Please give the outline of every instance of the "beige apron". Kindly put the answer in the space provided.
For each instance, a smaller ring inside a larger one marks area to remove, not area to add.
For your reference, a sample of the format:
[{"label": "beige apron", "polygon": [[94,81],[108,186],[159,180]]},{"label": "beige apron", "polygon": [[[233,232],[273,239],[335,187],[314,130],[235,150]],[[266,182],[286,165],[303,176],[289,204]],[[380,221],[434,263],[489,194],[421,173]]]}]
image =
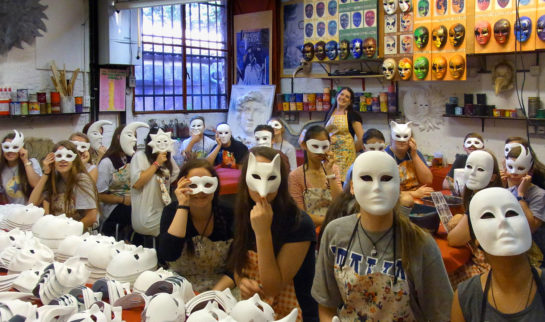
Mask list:
[{"label": "beige apron", "polygon": [[112,175],[112,180],[110,186],[108,187],[108,191],[113,194],[120,196],[130,194],[130,162],[121,167],[116,171]]},{"label": "beige apron", "polygon": [[330,135],[331,139],[331,145],[330,149],[334,154],[335,162],[339,168],[342,182],[346,178],[346,174],[348,170],[353,163],[356,157],[355,143],[353,137],[349,131],[348,119],[346,114],[342,115],[332,115],[327,124],[326,123],[326,128]]}]

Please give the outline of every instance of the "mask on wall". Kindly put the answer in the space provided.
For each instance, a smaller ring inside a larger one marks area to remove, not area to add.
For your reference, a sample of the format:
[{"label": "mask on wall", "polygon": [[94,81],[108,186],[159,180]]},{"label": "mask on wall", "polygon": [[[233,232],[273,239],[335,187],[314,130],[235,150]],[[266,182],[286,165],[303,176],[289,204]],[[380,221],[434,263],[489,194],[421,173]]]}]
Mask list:
[{"label": "mask on wall", "polygon": [[466,185],[468,189],[475,190],[479,190],[485,188],[490,182],[493,174],[494,166],[494,160],[491,154],[483,150],[478,150],[470,153],[466,161],[464,173]]},{"label": "mask on wall", "polygon": [[427,0],[419,0],[418,3],[418,16],[420,17],[424,17],[428,16],[429,12],[429,1]]},{"label": "mask on wall", "polygon": [[350,51],[350,42],[347,40],[342,40],[340,43],[340,52],[339,57],[344,60],[345,60],[349,57]]},{"label": "mask on wall", "polygon": [[369,58],[373,58],[375,56],[376,50],[376,41],[374,38],[370,37],[364,40],[363,48],[364,50],[365,56]]},{"label": "mask on wall", "polygon": [[429,33],[428,29],[424,26],[420,26],[414,30],[414,37],[415,43],[417,48],[421,49],[426,47],[428,43],[429,37]]},{"label": "mask on wall", "polygon": [[383,73],[386,79],[388,80],[392,80],[395,76],[397,71],[397,67],[396,62],[394,59],[390,58],[384,60],[382,67]]},{"label": "mask on wall", "polygon": [[513,88],[514,78],[515,72],[514,67],[511,63],[505,62],[499,62],[494,68],[492,74],[492,80],[494,85],[495,93],[498,94],[509,90]]},{"label": "mask on wall", "polygon": [[385,32],[388,33],[396,32],[397,31],[396,24],[397,19],[397,15],[387,15],[385,18]]},{"label": "mask on wall", "polygon": [[277,154],[271,162],[258,162],[251,151],[248,158],[248,165],[245,179],[249,189],[258,193],[261,197],[265,197],[269,194],[277,191],[281,182],[281,159],[280,154]]},{"label": "mask on wall", "polygon": [[369,10],[365,12],[365,24],[369,27],[371,27],[375,25],[375,16],[376,18],[375,11],[373,10]]},{"label": "mask on wall", "polygon": [[337,10],[337,2],[334,0],[332,0],[328,2],[328,11],[329,15],[334,16],[336,14]]},{"label": "mask on wall", "polygon": [[4,153],[10,153],[8,152],[18,153],[21,148],[23,148],[24,144],[24,136],[22,132],[18,132],[17,130],[13,130],[15,134],[14,138],[9,142],[3,142],[2,145],[2,149]]},{"label": "mask on wall", "polygon": [[172,152],[173,150],[173,142],[171,138],[171,136],[172,132],[165,132],[161,129],[160,128],[156,134],[150,134],[151,140],[147,145],[153,148],[152,153],[157,153]]},{"label": "mask on wall", "polygon": [[457,79],[461,78],[464,74],[465,70],[465,60],[463,56],[459,55],[455,55],[450,58],[449,65],[449,72],[452,78]]},{"label": "mask on wall", "polygon": [[443,15],[446,13],[447,7],[447,0],[435,0],[436,8],[436,15]]},{"label": "mask on wall", "polygon": [[329,151],[330,143],[328,140],[322,140],[310,139],[306,141],[306,146],[309,151],[316,154],[324,154]]},{"label": "mask on wall", "polygon": [[394,159],[386,153],[377,151],[368,151],[358,156],[354,162],[352,177],[352,184],[354,196],[362,210],[371,215],[380,216],[389,214],[393,209],[397,203],[400,193],[400,179],[398,166]]},{"label": "mask on wall", "polygon": [[361,39],[357,38],[352,40],[352,54],[355,59],[356,57],[356,59],[361,57],[363,49],[362,50],[362,45],[363,41]]},{"label": "mask on wall", "polygon": [[510,27],[511,29],[510,22],[506,19],[499,19],[494,25],[494,37],[498,43],[503,45],[503,44],[507,43],[509,38],[510,32]]},{"label": "mask on wall", "polygon": [[305,36],[309,38],[313,36],[314,28],[313,24],[311,23],[307,23],[305,26]]},{"label": "mask on wall", "polygon": [[328,22],[328,34],[331,36],[336,36],[337,30],[337,22],[333,20]]},{"label": "mask on wall", "polygon": [[410,126],[412,124],[412,120],[406,123],[398,123],[392,120],[391,122],[390,120],[391,132],[391,136],[394,141],[405,142],[409,141],[411,137],[412,133]]},{"label": "mask on wall", "polygon": [[491,27],[489,22],[487,21],[478,21],[475,25],[475,35],[477,43],[481,45],[486,45],[488,42],[491,36]]},{"label": "mask on wall", "polygon": [[325,48],[326,52],[326,56],[327,56],[329,60],[335,60],[338,54],[338,49],[337,42],[335,41],[329,41],[328,43],[327,41]]},{"label": "mask on wall", "polygon": [[465,0],[452,0],[452,8],[455,14],[456,13],[462,13],[462,12],[464,9],[465,4]]},{"label": "mask on wall", "polygon": [[62,149],[58,149],[55,153],[55,162],[59,162],[64,161],[71,162],[75,160],[77,156],[77,154],[70,150],[65,148],[60,148]]},{"label": "mask on wall", "polygon": [[78,152],[83,153],[88,151],[90,147],[90,143],[78,141],[72,140],[69,142],[71,142],[75,145]]},{"label": "mask on wall", "polygon": [[325,27],[325,22],[318,22],[316,26],[316,30],[318,38],[319,37],[323,37],[325,33],[326,25]]},{"label": "mask on wall", "polygon": [[222,144],[226,144],[231,141],[232,133],[230,126],[227,124],[221,124],[217,126],[216,130],[219,138]]},{"label": "mask on wall", "polygon": [[262,146],[271,148],[272,146],[272,133],[268,131],[264,130],[262,131],[256,131],[254,135],[255,137],[256,146]]},{"label": "mask on wall", "polygon": [[340,19],[340,25],[342,29],[347,29],[349,26],[349,15],[346,13],[342,13],[340,16],[339,21]]},{"label": "mask on wall", "polygon": [[191,194],[197,194],[201,192],[208,194],[213,194],[216,190],[218,186],[218,178],[209,176],[194,176],[190,178],[191,182],[188,187],[192,189]]},{"label": "mask on wall", "polygon": [[195,119],[190,122],[190,131],[191,135],[199,135],[204,132],[204,124],[203,120],[199,119]]},{"label": "mask on wall", "polygon": [[133,156],[135,152],[135,147],[137,142],[136,133],[136,129],[142,127],[149,128],[148,124],[141,122],[133,122],[126,125],[121,132],[119,140],[120,140],[120,145],[124,153],[128,156]]},{"label": "mask on wall", "polygon": [[520,17],[520,20],[517,22],[515,22],[514,33],[515,31],[515,38],[520,42],[526,42],[530,37],[530,36],[532,29],[532,22],[530,18],[526,16]]},{"label": "mask on wall", "polygon": [[386,147],[386,144],[382,142],[374,142],[376,143],[371,143],[365,144],[364,142],[365,151],[379,151],[383,152]]},{"label": "mask on wall", "polygon": [[92,149],[99,150],[101,146],[102,148],[102,141],[103,135],[101,134],[101,130],[104,125],[112,125],[112,122],[105,120],[99,120],[90,125],[87,134],[89,138],[91,145]]},{"label": "mask on wall", "polygon": [[470,202],[469,211],[471,226],[477,240],[486,253],[496,256],[514,256],[522,254],[529,250],[532,244],[532,234],[523,210],[516,198],[509,190],[497,187],[482,190],[476,193]]},{"label": "mask on wall", "polygon": [[545,41],[545,14],[538,18],[536,30],[537,34],[537,35],[540,40]]},{"label": "mask on wall", "polygon": [[398,3],[398,0],[383,0],[383,5],[385,13],[389,15],[393,14],[396,12]]},{"label": "mask on wall", "polygon": [[472,137],[468,137],[464,142],[464,147],[467,149],[469,149],[473,147],[475,149],[483,149],[484,147],[484,143],[478,138]]},{"label": "mask on wall", "polygon": [[[506,160],[505,160],[507,171],[512,174],[527,174],[531,170],[533,163],[533,158],[531,153],[529,149],[528,149],[523,145],[519,143],[510,143],[505,145],[505,152]],[[518,157],[514,160],[511,158],[506,157],[514,146],[520,148],[520,153]]]},{"label": "mask on wall", "polygon": [[408,31],[412,31],[412,13],[406,13],[400,17],[400,27],[401,31],[407,32]]},{"label": "mask on wall", "polygon": [[384,44],[385,54],[389,55],[396,54],[397,54],[396,37],[394,36],[386,36],[385,39],[385,46]]},{"label": "mask on wall", "polygon": [[465,35],[465,29],[464,25],[457,23],[459,24],[453,25],[451,26],[449,30],[449,42],[455,47],[456,47],[460,46],[463,42]]},{"label": "mask on wall", "polygon": [[314,51],[315,55],[318,60],[322,60],[326,57],[325,48],[325,43],[324,41],[320,41],[315,44],[315,46]]},{"label": "mask on wall", "polygon": [[433,58],[432,65],[432,74],[434,77],[434,79],[438,79],[439,80],[443,79],[446,74],[447,68],[447,60],[442,56],[436,56]]},{"label": "mask on wall", "polygon": [[412,8],[412,0],[399,0],[399,5],[401,12],[405,13],[410,11]]},{"label": "mask on wall", "polygon": [[352,17],[352,21],[353,27],[358,28],[359,28],[362,22],[362,14],[359,12],[353,12]]},{"label": "mask on wall", "polygon": [[399,36],[402,37],[401,42],[401,52],[404,53],[412,53],[412,46],[413,40],[412,35],[407,35],[403,36]]},{"label": "mask on wall", "polygon": [[414,73],[417,79],[421,79],[419,80],[425,79],[428,73],[429,69],[429,62],[427,58],[423,56],[419,56],[415,61],[414,66]]},{"label": "mask on wall", "polygon": [[399,61],[398,66],[398,72],[402,80],[408,80],[411,78],[412,74],[412,60],[408,58],[403,58]]},{"label": "mask on wall", "polygon": [[305,45],[303,47],[303,57],[305,61],[311,61],[314,57],[314,48],[313,44],[309,42],[310,43],[305,43]]},{"label": "mask on wall", "polygon": [[322,17],[324,15],[325,11],[325,4],[322,2],[318,2],[316,5],[316,13],[318,17]]},{"label": "mask on wall", "polygon": [[487,10],[490,5],[490,0],[477,0],[477,4],[479,9],[482,11]]},{"label": "mask on wall", "polygon": [[[497,0],[497,4],[498,4],[500,8],[506,8],[509,3],[510,0]],[[522,2],[525,0],[520,1]]]},{"label": "mask on wall", "polygon": [[445,26],[441,25],[442,26],[436,27],[432,30],[432,41],[435,47],[438,48],[442,48],[446,43],[448,35],[448,32]]}]

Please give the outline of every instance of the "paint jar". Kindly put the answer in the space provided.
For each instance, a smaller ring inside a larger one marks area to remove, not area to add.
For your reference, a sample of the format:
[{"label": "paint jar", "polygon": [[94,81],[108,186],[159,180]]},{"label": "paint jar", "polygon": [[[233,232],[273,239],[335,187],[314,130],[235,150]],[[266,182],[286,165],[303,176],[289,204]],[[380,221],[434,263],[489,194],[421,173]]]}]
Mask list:
[{"label": "paint jar", "polygon": [[528,97],[528,116],[532,118],[536,117],[537,110],[540,108],[540,101],[539,97]]},{"label": "paint jar", "polygon": [[77,97],[75,97],[75,112],[78,113],[82,113],[83,111],[83,97],[79,96]]},{"label": "paint jar", "polygon": [[289,110],[292,111],[296,111],[296,96],[295,94],[291,94],[290,96],[289,105]]},{"label": "paint jar", "polygon": [[372,111],[375,112],[380,112],[380,108],[379,97],[373,97],[372,100]]},{"label": "paint jar", "polygon": [[463,115],[463,111],[464,109],[462,107],[458,106],[455,109],[455,115],[459,115],[457,116]]},{"label": "paint jar", "polygon": [[300,94],[296,94],[296,110],[299,111],[303,111],[303,94],[299,93]]},{"label": "paint jar", "polygon": [[283,111],[283,94],[276,94],[275,99],[276,97],[276,110],[279,111]]},{"label": "paint jar", "polygon": [[545,118],[545,109],[538,109],[536,112],[536,118],[540,118],[541,119]]},{"label": "paint jar", "polygon": [[322,110],[324,111],[328,111],[331,107],[331,100],[330,89],[329,87],[325,87],[323,91],[322,104]]},{"label": "paint jar", "polygon": [[305,93],[303,95],[303,109],[304,111],[308,111],[309,107],[308,95],[309,94]]},{"label": "paint jar", "polygon": [[308,107],[308,111],[315,111],[316,109],[316,94],[314,93],[309,93],[308,96],[308,102],[309,106]]},{"label": "paint jar", "polygon": [[363,95],[359,97],[359,111],[362,112],[366,112],[367,110],[366,101],[366,97]]},{"label": "paint jar", "polygon": [[37,99],[37,94],[35,93],[30,93],[29,95],[29,99],[28,110],[29,114],[33,115],[40,114],[40,106]]},{"label": "paint jar", "polygon": [[493,116],[496,117],[501,117],[501,110],[499,109],[493,109]]},{"label": "paint jar", "polygon": [[47,106],[46,93],[44,92],[38,92],[37,94],[37,98],[39,105],[40,110],[40,114],[47,114]]},{"label": "paint jar", "polygon": [[323,95],[322,93],[318,93],[317,95],[316,93],[316,106],[315,110],[318,111],[322,111],[323,109]]},{"label": "paint jar", "polygon": [[58,92],[52,92],[50,93],[51,105],[51,113],[56,114],[61,113],[60,103],[61,101],[60,93]]},{"label": "paint jar", "polygon": [[397,111],[397,104],[396,93],[394,92],[388,92],[387,99],[388,109],[388,113],[396,113]]}]

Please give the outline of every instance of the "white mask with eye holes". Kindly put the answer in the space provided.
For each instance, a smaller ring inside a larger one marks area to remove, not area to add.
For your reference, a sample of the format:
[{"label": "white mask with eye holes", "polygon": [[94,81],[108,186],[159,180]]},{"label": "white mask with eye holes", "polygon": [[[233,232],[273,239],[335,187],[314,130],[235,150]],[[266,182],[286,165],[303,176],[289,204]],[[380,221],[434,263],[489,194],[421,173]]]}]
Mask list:
[{"label": "white mask with eye holes", "polygon": [[322,140],[310,139],[306,141],[306,146],[309,151],[316,154],[324,154],[329,151],[330,146],[330,142],[327,140]]},{"label": "white mask with eye holes", "polygon": [[368,151],[384,151],[386,144],[383,142],[374,142],[376,143],[364,144],[365,149],[366,153]]},{"label": "white mask with eye holes", "polygon": [[137,142],[136,133],[136,129],[142,127],[149,128],[148,124],[141,122],[133,122],[126,125],[121,132],[119,139],[120,145],[124,153],[128,156],[133,156],[135,152],[135,146]]},{"label": "white mask with eye holes", "polygon": [[64,148],[57,150],[55,153],[55,161],[58,162],[64,161],[71,162],[75,160],[77,156],[77,154],[76,154],[70,150],[65,148]]},{"label": "white mask with eye holes", "polygon": [[75,145],[76,145],[77,150],[81,153],[83,153],[89,150],[90,146],[90,143],[78,141],[72,140],[69,142],[71,142]]},{"label": "white mask with eye holes", "polygon": [[476,148],[477,149],[482,149],[484,148],[484,144],[480,139],[472,137],[468,138],[467,138],[464,143],[464,147],[467,149],[471,148],[472,146]]},{"label": "white mask with eye holes", "polygon": [[[512,174],[525,174],[529,172],[533,164],[533,160],[532,155],[529,149],[528,149],[523,145],[519,143],[509,143],[511,144],[506,144],[505,148],[506,162],[505,160],[507,171]],[[508,158],[507,156],[514,147],[520,147],[520,154],[514,161],[513,158]]]},{"label": "white mask with eye holes", "polygon": [[173,142],[171,138],[171,136],[172,132],[165,132],[161,129],[160,128],[156,134],[150,134],[151,140],[148,144],[149,146],[153,148],[152,153],[157,153],[172,152],[173,148]]},{"label": "white mask with eye holes", "polygon": [[398,201],[400,193],[400,178],[397,164],[393,158],[387,153],[376,151],[369,151],[358,156],[355,160],[352,175],[353,192],[358,203],[362,210],[371,215],[381,216],[386,215],[392,211]]},{"label": "white mask with eye holes", "polygon": [[197,194],[201,192],[208,194],[213,194],[216,190],[218,186],[218,178],[209,176],[194,176],[190,178],[191,183],[188,187],[192,189],[191,194]]},{"label": "white mask with eye holes", "polygon": [[258,162],[253,153],[249,154],[247,171],[245,179],[249,189],[258,193],[261,197],[265,197],[269,194],[277,191],[281,182],[281,159],[280,154],[277,154],[271,162]]},{"label": "white mask with eye holes", "polygon": [[491,154],[485,151],[479,150],[470,153],[467,159],[464,172],[465,181],[466,187],[472,190],[479,190],[485,188],[489,184],[493,174],[494,166],[494,160]]},{"label": "white mask with eye holes", "polygon": [[100,120],[93,123],[92,123],[87,132],[91,145],[92,149],[98,150],[101,148],[102,144],[103,135],[101,133],[101,129],[102,129],[104,125],[112,125],[112,122],[105,120]]},{"label": "white mask with eye holes", "polygon": [[191,135],[198,135],[204,132],[204,124],[203,120],[199,119],[194,119],[190,124],[190,131]]},{"label": "white mask with eye holes", "polygon": [[273,121],[269,121],[268,124],[270,126],[274,129],[281,129],[283,128],[282,124],[279,121],[275,120],[271,120]]},{"label": "white mask with eye holes", "polygon": [[398,123],[392,120],[390,123],[391,127],[391,136],[394,141],[405,142],[409,141],[411,137],[412,133],[410,126],[412,123],[412,121],[408,122],[404,124],[402,123]]},{"label": "white mask with eye holes", "polygon": [[254,133],[255,138],[256,146],[263,146],[271,148],[272,146],[272,133],[268,131],[264,130],[262,131],[258,131]]},{"label": "white mask with eye holes", "polygon": [[231,141],[232,134],[230,126],[227,124],[221,124],[217,126],[216,130],[219,138],[222,144],[226,144]]},{"label": "white mask with eye holes", "polygon": [[10,141],[12,142],[3,142],[2,145],[2,149],[4,153],[10,153],[8,152],[18,153],[21,148],[23,148],[24,144],[24,137],[23,133],[16,131],[18,130],[13,130],[15,134],[15,137]]},{"label": "white mask with eye holes", "polygon": [[496,256],[515,256],[526,252],[532,246],[532,236],[528,222],[520,205],[516,198],[510,191],[503,188],[495,187],[480,190],[475,194],[472,199],[469,206],[469,214],[473,231],[477,240],[486,253]]}]

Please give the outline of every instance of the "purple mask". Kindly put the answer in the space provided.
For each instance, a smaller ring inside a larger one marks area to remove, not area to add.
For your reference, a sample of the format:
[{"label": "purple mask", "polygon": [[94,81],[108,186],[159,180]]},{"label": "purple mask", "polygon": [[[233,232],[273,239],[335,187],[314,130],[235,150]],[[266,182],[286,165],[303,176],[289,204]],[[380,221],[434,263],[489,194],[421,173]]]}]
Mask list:
[{"label": "purple mask", "polygon": [[365,22],[368,27],[370,27],[374,25],[375,21],[375,12],[371,10],[370,10],[365,13]]}]

